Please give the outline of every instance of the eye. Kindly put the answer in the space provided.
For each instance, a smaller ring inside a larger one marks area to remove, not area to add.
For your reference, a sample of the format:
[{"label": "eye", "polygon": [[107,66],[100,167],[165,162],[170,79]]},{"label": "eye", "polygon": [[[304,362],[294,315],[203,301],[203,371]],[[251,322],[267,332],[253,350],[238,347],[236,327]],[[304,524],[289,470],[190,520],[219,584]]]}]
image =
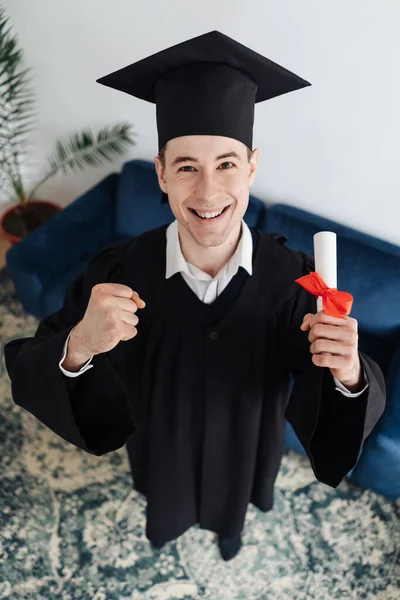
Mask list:
[{"label": "eye", "polygon": [[[187,165],[178,169],[178,172],[184,170],[186,170],[182,172],[192,172],[185,169],[195,169],[191,166]],[[235,167],[234,163],[233,163],[229,161],[221,164],[219,168],[223,167],[227,165],[231,165],[232,166],[227,168],[229,169],[228,170],[233,167]],[[223,170],[227,170],[228,169],[223,168],[221,169]]]}]

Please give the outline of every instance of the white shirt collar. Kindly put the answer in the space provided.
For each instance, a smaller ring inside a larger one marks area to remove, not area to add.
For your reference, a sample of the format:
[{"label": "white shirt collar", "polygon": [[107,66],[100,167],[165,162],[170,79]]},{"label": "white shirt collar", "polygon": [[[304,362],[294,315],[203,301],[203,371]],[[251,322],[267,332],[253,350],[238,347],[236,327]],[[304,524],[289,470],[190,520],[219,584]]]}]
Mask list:
[{"label": "white shirt collar", "polygon": [[[178,228],[178,223],[175,219],[167,229],[166,235],[167,239],[166,252],[166,278],[168,279],[176,273],[181,272],[185,273],[190,277],[212,280],[213,278],[185,260],[181,250]],[[217,279],[224,271],[227,277],[232,277],[238,272],[240,265],[252,275],[253,242],[251,231],[242,218],[242,234],[235,252],[229,261],[214,278]]]}]

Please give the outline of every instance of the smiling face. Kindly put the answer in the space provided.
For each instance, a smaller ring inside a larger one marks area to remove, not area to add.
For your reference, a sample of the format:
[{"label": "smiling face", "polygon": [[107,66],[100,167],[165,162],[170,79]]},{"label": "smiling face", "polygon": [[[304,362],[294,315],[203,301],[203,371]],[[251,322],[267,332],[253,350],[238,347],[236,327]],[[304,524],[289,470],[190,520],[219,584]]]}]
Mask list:
[{"label": "smiling face", "polygon": [[242,143],[229,137],[197,135],[176,138],[169,141],[165,150],[164,156],[154,158],[160,187],[168,196],[171,209],[179,224],[186,230],[199,246],[210,247],[219,246],[225,242],[233,231],[238,228],[247,208],[249,200],[249,189],[254,180],[258,161],[258,150],[251,151]]}]

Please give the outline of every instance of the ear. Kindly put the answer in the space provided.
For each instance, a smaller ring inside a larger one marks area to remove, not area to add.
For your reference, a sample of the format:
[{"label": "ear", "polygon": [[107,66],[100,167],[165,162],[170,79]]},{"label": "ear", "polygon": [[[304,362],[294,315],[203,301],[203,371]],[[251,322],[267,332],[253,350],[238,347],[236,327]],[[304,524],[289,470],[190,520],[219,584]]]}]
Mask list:
[{"label": "ear", "polygon": [[259,157],[259,151],[258,149],[254,149],[252,153],[252,156],[250,160],[249,167],[250,165],[249,182],[249,186],[250,188],[253,184],[255,179],[258,163]]},{"label": "ear", "polygon": [[163,192],[168,193],[167,186],[165,178],[165,170],[161,163],[161,162],[158,156],[154,156],[154,160],[157,174],[160,188]]}]

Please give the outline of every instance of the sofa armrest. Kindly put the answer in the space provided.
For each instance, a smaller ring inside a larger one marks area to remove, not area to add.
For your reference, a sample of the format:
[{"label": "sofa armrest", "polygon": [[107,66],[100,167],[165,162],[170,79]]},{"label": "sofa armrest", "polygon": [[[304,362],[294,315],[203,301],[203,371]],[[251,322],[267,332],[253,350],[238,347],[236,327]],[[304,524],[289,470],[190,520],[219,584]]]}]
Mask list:
[{"label": "sofa armrest", "polygon": [[92,255],[98,248],[103,246],[109,238],[113,236],[115,227],[115,199],[119,175],[113,172],[86,192],[51,219],[37,228],[7,252],[6,259],[11,273],[15,274],[18,269],[22,269],[26,273],[36,273],[44,286],[55,277],[59,277],[60,271],[67,271],[84,257]]},{"label": "sofa armrest", "polygon": [[385,410],[380,420],[377,428],[381,431],[385,431],[386,435],[387,435],[395,440],[399,447],[399,454],[400,452],[400,343],[396,349],[391,360],[388,371],[386,384],[387,392],[387,401]]}]

